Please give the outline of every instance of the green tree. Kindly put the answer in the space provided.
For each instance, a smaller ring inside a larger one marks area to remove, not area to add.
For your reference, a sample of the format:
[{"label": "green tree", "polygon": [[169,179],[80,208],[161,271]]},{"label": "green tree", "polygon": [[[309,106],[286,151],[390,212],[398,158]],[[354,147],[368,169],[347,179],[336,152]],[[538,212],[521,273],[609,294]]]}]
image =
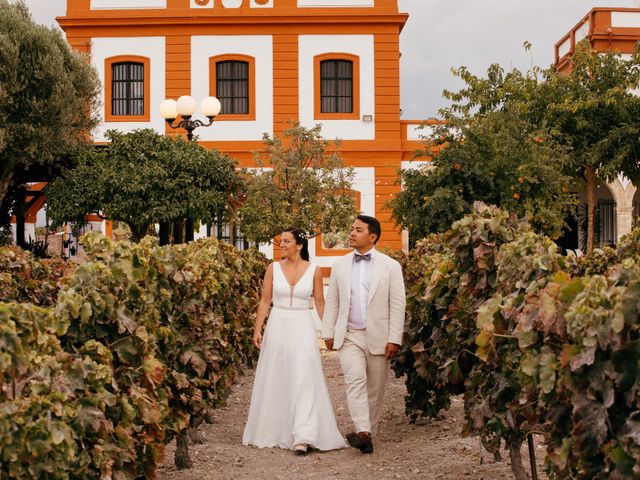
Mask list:
[{"label": "green tree", "polygon": [[572,69],[568,74],[551,71],[538,90],[537,103],[546,108],[532,111],[532,121],[539,119],[545,124],[556,140],[569,148],[571,152],[567,166],[567,172],[580,175],[586,185],[588,221],[587,251],[591,252],[594,245],[595,213],[595,192],[597,180],[611,181],[621,173],[637,185],[640,178],[640,98],[631,91],[638,86],[640,78],[640,57],[637,53],[627,61],[612,52],[603,55],[592,51],[586,40],[578,46],[572,60]]},{"label": "green tree", "polygon": [[440,149],[433,157],[431,166],[425,170],[408,170],[402,173],[403,190],[390,202],[394,217],[405,228],[409,230],[412,241],[425,237],[429,234],[448,230],[452,223],[472,211],[473,203],[477,200],[496,205],[521,217],[527,217],[538,230],[558,237],[564,224],[564,219],[573,209],[575,201],[569,191],[570,177],[561,173],[566,155],[562,148],[549,139],[541,141],[540,133],[532,129],[528,123],[509,111],[495,111],[484,115],[478,115],[465,123],[455,120],[444,127],[436,130],[435,137],[441,144]]},{"label": "green tree", "polygon": [[82,223],[86,214],[99,213],[107,219],[125,222],[131,230],[133,240],[137,241],[146,235],[150,226],[155,223],[170,222],[187,217],[196,222],[209,223],[215,214],[228,208],[233,196],[241,186],[241,179],[235,170],[235,165],[229,158],[214,151],[207,150],[196,143],[160,135],[148,128],[125,134],[111,130],[106,134],[111,143],[104,150],[84,149],[76,153],[77,166],[67,171],[58,179],[46,187],[49,215],[54,223],[72,222]]},{"label": "green tree", "polygon": [[58,31],[34,23],[24,3],[0,0],[0,159],[0,223],[6,223],[19,186],[35,178],[50,177],[58,173],[64,164],[68,152],[87,140],[87,136],[96,123],[96,118],[91,113],[96,105],[99,86],[97,75],[85,57],[71,49],[66,41]]},{"label": "green tree", "polygon": [[640,56],[637,52],[628,60],[613,52],[602,54],[594,52],[586,40],[577,45],[570,72],[559,72],[553,66],[547,69],[535,68],[525,74],[516,69],[506,74],[499,65],[491,65],[485,78],[476,77],[463,67],[453,72],[467,84],[465,88],[457,92],[445,92],[445,96],[454,103],[451,107],[442,111],[444,118],[456,126],[478,121],[497,112],[505,112],[519,120],[527,132],[543,132],[540,138],[547,138],[563,148],[566,153],[561,170],[573,178],[576,183],[584,185],[587,193],[588,219],[587,251],[593,250],[595,193],[596,180],[611,181],[620,173],[636,184],[640,179],[640,166],[638,162],[640,151],[640,99],[631,91],[638,86],[640,75]]},{"label": "green tree", "polygon": [[327,152],[328,142],[322,139],[320,126],[308,129],[295,123],[291,128],[284,132],[284,140],[266,135],[262,138],[266,149],[256,155],[257,169],[247,173],[246,197],[238,212],[240,229],[247,239],[261,243],[269,243],[285,228],[290,226],[304,229],[312,235],[324,233],[346,231],[356,214],[354,197],[350,193],[353,172],[345,167],[337,151]]}]

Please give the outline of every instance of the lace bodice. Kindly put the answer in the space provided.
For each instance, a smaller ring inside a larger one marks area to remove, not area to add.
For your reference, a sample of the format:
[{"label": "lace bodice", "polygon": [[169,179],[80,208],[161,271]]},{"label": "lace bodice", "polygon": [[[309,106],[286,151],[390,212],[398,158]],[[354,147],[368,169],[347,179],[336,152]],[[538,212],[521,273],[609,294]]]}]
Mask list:
[{"label": "lace bodice", "polygon": [[274,272],[272,301],[274,306],[278,307],[302,309],[309,309],[313,307],[312,299],[313,287],[313,281],[316,265],[310,264],[307,269],[294,286],[289,285],[279,262],[274,262]]}]

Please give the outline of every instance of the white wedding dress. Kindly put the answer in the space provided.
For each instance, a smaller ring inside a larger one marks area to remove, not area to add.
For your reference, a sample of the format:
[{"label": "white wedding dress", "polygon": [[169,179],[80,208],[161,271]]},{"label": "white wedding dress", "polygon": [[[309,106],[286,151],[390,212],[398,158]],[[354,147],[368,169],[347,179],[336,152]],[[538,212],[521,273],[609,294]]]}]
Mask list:
[{"label": "white wedding dress", "polygon": [[345,441],[338,430],[322,369],[315,324],[311,313],[314,271],[316,266],[311,264],[295,286],[290,286],[278,262],[274,262],[273,273],[273,306],[266,325],[254,382],[248,418],[243,437],[243,444],[261,447],[276,447],[291,449],[297,444],[304,443],[320,450],[330,450],[346,447]]}]

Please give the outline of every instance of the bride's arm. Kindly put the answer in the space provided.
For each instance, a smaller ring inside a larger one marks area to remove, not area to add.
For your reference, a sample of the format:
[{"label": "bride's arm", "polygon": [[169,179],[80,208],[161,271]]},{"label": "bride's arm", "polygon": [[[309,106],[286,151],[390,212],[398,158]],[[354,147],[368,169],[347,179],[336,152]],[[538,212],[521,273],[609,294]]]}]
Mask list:
[{"label": "bride's arm", "polygon": [[325,305],[323,285],[323,276],[321,271],[319,267],[317,267],[314,273],[314,283],[313,294],[315,306],[316,309],[321,320],[323,318]]},{"label": "bride's arm", "polygon": [[253,339],[253,343],[257,348],[261,348],[262,338],[262,329],[271,304],[273,283],[273,264],[270,264],[267,268],[263,282],[261,298],[257,310],[256,319],[254,327]]}]

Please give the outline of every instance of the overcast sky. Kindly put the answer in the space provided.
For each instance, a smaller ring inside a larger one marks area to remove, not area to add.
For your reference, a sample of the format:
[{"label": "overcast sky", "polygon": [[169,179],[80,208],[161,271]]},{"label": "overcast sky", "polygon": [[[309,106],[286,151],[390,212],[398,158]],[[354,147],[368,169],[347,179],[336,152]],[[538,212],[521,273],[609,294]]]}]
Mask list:
[{"label": "overcast sky", "polygon": [[[554,44],[566,33],[594,6],[607,7],[640,7],[640,0],[592,0],[552,0],[399,0],[400,11],[409,13],[410,17],[401,36],[401,105],[404,119],[424,119],[437,116],[438,109],[447,104],[442,98],[443,89],[457,89],[462,86],[450,73],[450,68],[464,65],[474,73],[482,74],[491,63],[498,63],[508,69],[515,67],[525,71],[532,65],[547,67],[554,61]],[[26,0],[36,21],[50,25],[55,23],[54,17],[65,14],[66,0]],[[523,44],[526,40],[533,44],[532,51],[525,52]]]}]

